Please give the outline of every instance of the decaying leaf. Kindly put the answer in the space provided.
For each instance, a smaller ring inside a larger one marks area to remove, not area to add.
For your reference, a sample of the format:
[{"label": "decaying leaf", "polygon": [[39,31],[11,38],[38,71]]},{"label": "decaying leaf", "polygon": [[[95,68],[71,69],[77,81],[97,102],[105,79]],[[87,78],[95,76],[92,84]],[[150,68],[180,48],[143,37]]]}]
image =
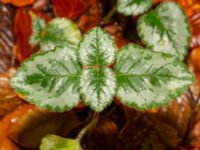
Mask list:
[{"label": "decaying leaf", "polygon": [[117,134],[118,128],[118,127],[115,122],[110,119],[103,119],[99,121],[99,123],[94,132],[94,134],[100,134],[105,136],[108,135],[113,135]]},{"label": "decaying leaf", "polygon": [[157,134],[165,145],[171,148],[175,148],[178,144],[179,140],[178,137],[178,133],[176,129],[172,126],[166,123],[160,122],[155,126],[155,128],[157,132]]},{"label": "decaying leaf", "polygon": [[93,27],[94,27],[98,25],[100,21],[98,20],[100,19],[99,16],[100,11],[99,7],[98,0],[89,0],[90,6],[89,4],[89,9],[84,13],[81,15],[78,21],[78,25],[79,29],[83,32],[86,32]]},{"label": "decaying leaf", "polygon": [[189,15],[189,17],[198,12],[199,12],[200,8],[200,1],[198,0],[173,0],[175,1],[182,7],[184,11],[187,15],[188,17]]},{"label": "decaying leaf", "polygon": [[189,116],[191,111],[190,104],[189,100],[184,96],[183,96],[174,101],[170,102],[168,106],[160,108],[157,114],[161,121],[166,122],[174,127],[175,127],[178,132],[179,136],[183,137],[185,136],[185,132],[187,127]]},{"label": "decaying leaf", "polygon": [[29,14],[30,12],[34,12],[36,15],[41,17],[47,21],[50,19],[50,18],[46,16],[35,10],[34,10],[27,8],[18,8],[16,11],[16,13],[13,24],[13,30],[15,38],[14,41],[15,44],[13,50],[15,54],[18,61],[21,62],[25,59],[27,58],[34,52],[29,44],[29,37],[30,37],[32,33],[32,29],[31,27],[32,23],[31,21],[31,17]]},{"label": "decaying leaf", "polygon": [[53,7],[54,12],[57,17],[66,17],[70,19],[75,19],[79,16],[85,11],[86,11],[90,3],[86,2],[83,0],[51,0]]},{"label": "decaying leaf", "polygon": [[0,73],[4,72],[10,67],[14,66],[15,64],[15,59],[12,51],[13,41],[12,24],[13,12],[13,8],[12,8],[9,6],[3,5],[0,1],[0,59]]},{"label": "decaying leaf", "polygon": [[[192,34],[193,35],[191,40],[190,47],[193,48],[200,47],[200,12],[199,12],[195,14],[190,17],[190,22],[191,26]],[[200,3],[199,6],[200,7]],[[198,9],[200,10],[200,8]]]},{"label": "decaying leaf", "polygon": [[193,71],[197,78],[195,79],[199,80],[200,78],[199,79],[200,75],[200,60],[199,62],[200,58],[200,47],[196,47],[198,48],[193,49],[189,55],[188,60],[189,65],[192,71]]},{"label": "decaying leaf", "polygon": [[15,6],[20,7],[28,5],[33,4],[35,0],[2,0],[3,3],[7,4],[11,4]]},{"label": "decaying leaf", "polygon": [[19,145],[25,148],[36,149],[38,148],[42,138],[47,134],[58,134],[62,136],[66,136],[71,130],[80,125],[81,122],[73,112],[57,113],[51,113],[41,110],[37,109],[33,106],[29,105],[25,105],[17,109],[13,112],[9,114],[11,123],[7,129],[7,133],[10,139]]},{"label": "decaying leaf", "polygon": [[24,105],[22,106],[21,106],[11,113],[10,113],[7,115],[1,120],[0,121],[0,148],[2,150],[20,150],[20,148],[15,144],[14,143],[8,136],[8,130],[10,127],[11,122],[16,119],[14,118],[21,116],[25,111],[21,108],[25,106],[27,109],[33,106],[28,106],[28,107]]},{"label": "decaying leaf", "polygon": [[148,135],[150,136],[146,138],[143,143],[142,142],[141,149],[139,150],[167,150],[167,149],[161,142],[156,134],[150,134],[152,135]]},{"label": "decaying leaf", "polygon": [[12,77],[12,71],[14,70],[10,70],[10,72],[0,74],[0,118],[4,117],[7,114],[12,111],[16,108],[24,102],[21,100],[10,86],[9,82],[10,80],[11,75]]},{"label": "decaying leaf", "polygon": [[121,27],[117,24],[110,24],[112,25],[108,25],[104,27],[104,30],[113,36],[113,37],[118,48],[120,48],[125,45],[128,44],[128,40],[125,39],[122,34],[122,29],[123,31],[122,27]]},{"label": "decaying leaf", "polygon": [[190,136],[190,142],[191,140],[190,145],[195,147],[200,148],[200,122],[196,122],[190,133],[191,133]]}]

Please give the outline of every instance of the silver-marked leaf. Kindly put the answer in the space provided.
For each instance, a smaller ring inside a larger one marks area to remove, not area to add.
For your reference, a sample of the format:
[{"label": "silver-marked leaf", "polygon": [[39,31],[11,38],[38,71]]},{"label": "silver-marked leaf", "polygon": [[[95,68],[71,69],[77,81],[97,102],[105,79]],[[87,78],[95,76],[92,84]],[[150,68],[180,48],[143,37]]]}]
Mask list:
[{"label": "silver-marked leaf", "polygon": [[138,27],[137,25],[139,35],[146,46],[151,49],[155,51],[158,51],[170,54],[177,56],[182,60],[183,60],[187,52],[187,49],[189,45],[189,40],[190,36],[189,25],[186,16],[178,5],[172,2],[167,2],[161,4],[157,7],[155,11],[152,11],[145,14],[140,18],[138,22]]},{"label": "silver-marked leaf", "polygon": [[81,146],[79,142],[79,141],[72,139],[64,138],[54,135],[48,135],[42,139],[42,142],[40,146],[40,150],[82,150]]},{"label": "silver-marked leaf", "polygon": [[79,55],[82,65],[91,66],[102,66],[107,65],[113,62],[115,57],[115,53],[116,49],[115,44],[111,36],[100,28],[98,27],[92,29],[87,33],[85,34],[79,45]]},{"label": "silver-marked leaf", "polygon": [[137,15],[138,15],[146,11],[150,8],[152,3],[151,4],[151,0],[118,0],[117,5],[117,10],[118,12],[123,14],[127,16],[132,15],[136,16]]},{"label": "silver-marked leaf", "polygon": [[77,48],[77,46],[81,38],[81,34],[78,28],[75,23],[72,22],[72,21],[65,18],[56,18],[51,21],[48,24],[43,30],[39,30],[41,25],[41,21],[37,21],[38,19],[33,21],[33,33],[31,37],[30,38],[30,43],[33,44],[39,44],[41,49],[41,50],[46,51],[54,49],[57,46],[69,45],[72,47]]},{"label": "silver-marked leaf", "polygon": [[80,81],[80,85],[81,91],[83,95],[83,99],[86,104],[87,104],[93,109],[98,112],[102,111],[104,108],[112,102],[113,95],[115,94],[116,80],[111,69],[107,68],[98,68],[96,69],[91,68],[83,70]]},{"label": "silver-marked leaf", "polygon": [[57,47],[56,49],[51,51],[45,52],[41,54],[37,54],[32,56],[26,61],[22,65],[17,71],[15,75],[11,80],[11,84],[18,93],[22,95],[30,102],[36,104],[40,108],[44,108],[50,111],[56,111],[61,112],[71,108],[79,103],[79,80],[81,69],[78,63],[77,58],[76,52],[73,48],[63,47],[61,48]]},{"label": "silver-marked leaf", "polygon": [[34,19],[32,23],[32,30],[33,34],[32,35],[29,39],[29,43],[32,45],[35,45],[39,43],[41,39],[41,35],[46,26],[45,22],[42,18],[38,17]]},{"label": "silver-marked leaf", "polygon": [[117,81],[117,95],[120,99],[121,102],[131,107],[135,107],[139,109],[145,109],[150,108],[154,106],[159,106],[162,104],[164,104],[182,94],[192,82],[193,78],[191,74],[187,71],[184,65],[178,58],[171,55],[152,51],[147,49],[145,49],[135,45],[129,45],[121,49],[118,54],[115,68]]}]

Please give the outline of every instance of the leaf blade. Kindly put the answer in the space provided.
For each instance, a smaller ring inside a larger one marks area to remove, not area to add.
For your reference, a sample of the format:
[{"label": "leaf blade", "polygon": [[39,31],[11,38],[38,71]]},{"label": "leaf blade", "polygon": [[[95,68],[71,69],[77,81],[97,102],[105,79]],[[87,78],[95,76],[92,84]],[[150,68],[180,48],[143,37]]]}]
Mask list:
[{"label": "leaf blade", "polygon": [[75,23],[74,24],[71,20],[64,18],[56,18],[51,20],[45,28],[44,24],[44,20],[43,22],[41,18],[37,18],[33,21],[32,25],[33,29],[33,33],[31,37],[30,38],[30,43],[33,44],[39,44],[41,49],[41,50],[46,51],[54,49],[57,46],[63,46],[68,45],[74,48],[77,48],[77,46],[81,38],[81,34],[78,28]]},{"label": "leaf blade", "polygon": [[76,140],[72,139],[64,138],[54,135],[48,135],[42,139],[42,142],[40,146],[40,150],[82,150],[82,149],[79,142]]},{"label": "leaf blade", "polygon": [[84,69],[82,73],[80,82],[81,92],[83,95],[84,99],[83,99],[86,104],[87,104],[93,109],[98,112],[102,111],[104,108],[112,102],[112,98],[115,93],[115,89],[116,87],[115,82],[115,78],[113,74],[111,69],[107,68],[103,68],[97,69],[90,68],[88,69]]},{"label": "leaf blade", "polygon": [[118,12],[123,14],[127,16],[133,15],[135,16],[140,14],[146,11],[150,8],[152,4],[151,5],[151,0],[118,0],[117,5],[117,10]]},{"label": "leaf blade", "polygon": [[192,75],[186,70],[183,64],[179,60],[179,59],[173,56],[151,51],[131,44],[126,47],[122,48],[117,57],[116,65],[115,66],[117,82],[118,86],[117,95],[122,103],[126,105],[135,107],[139,109],[145,109],[150,108],[154,106],[159,106],[166,103],[170,100],[175,98],[185,91],[188,86],[192,83],[193,79]]},{"label": "leaf blade", "polygon": [[79,80],[81,68],[77,62],[77,58],[75,50],[71,48],[65,47],[61,47],[54,50],[40,54],[33,55],[26,61],[23,64],[17,71],[15,75],[11,80],[11,84],[16,91],[26,97],[27,101],[36,104],[40,108],[48,109],[50,111],[55,111],[62,112],[68,109],[70,109],[74,106],[78,104],[79,100]]},{"label": "leaf blade", "polygon": [[111,36],[100,28],[98,27],[91,29],[90,31],[85,34],[79,45],[79,48],[78,48],[80,60],[82,64],[82,65],[91,66],[102,66],[110,64],[114,61],[116,48],[115,44]]},{"label": "leaf blade", "polygon": [[156,10],[143,15],[139,20],[137,25],[137,29],[140,37],[145,45],[149,48],[155,51],[159,51],[165,53],[177,56],[182,60],[183,60],[187,52],[187,51],[189,44],[190,33],[189,26],[186,16],[178,5],[172,2],[167,2],[159,5],[156,9]]}]

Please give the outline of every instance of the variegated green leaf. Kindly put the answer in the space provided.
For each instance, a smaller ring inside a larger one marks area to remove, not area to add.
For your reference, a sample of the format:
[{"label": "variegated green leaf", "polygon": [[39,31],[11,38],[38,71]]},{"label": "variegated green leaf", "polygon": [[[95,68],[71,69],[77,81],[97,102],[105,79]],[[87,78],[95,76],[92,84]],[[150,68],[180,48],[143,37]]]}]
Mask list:
[{"label": "variegated green leaf", "polygon": [[113,40],[111,36],[98,27],[92,29],[87,33],[85,34],[82,40],[79,45],[79,55],[82,65],[91,66],[102,66],[107,65],[113,62],[114,61],[116,48]]},{"label": "variegated green leaf", "polygon": [[46,26],[45,22],[42,18],[38,17],[34,19],[32,23],[32,31],[33,33],[29,40],[29,42],[31,45],[35,45],[39,43],[41,39],[41,35]]},{"label": "variegated green leaf", "polygon": [[40,25],[41,24],[37,23],[42,21],[36,21],[42,19],[35,19],[33,22],[32,29],[33,27],[33,33],[31,37],[30,38],[30,44],[39,44],[41,49],[41,50],[46,51],[54,49],[57,46],[69,45],[72,47],[77,48],[77,46],[80,40],[81,36],[81,34],[75,23],[72,22],[72,21],[65,18],[56,18],[51,21],[48,24],[42,31],[38,32],[38,27],[39,29]]},{"label": "variegated green leaf", "polygon": [[130,15],[134,15],[135,16],[140,14],[148,10],[151,6],[151,0],[118,0],[117,5],[117,10],[118,12],[128,16]]},{"label": "variegated green leaf", "polygon": [[79,80],[81,69],[78,63],[75,49],[65,47],[59,48],[58,46],[55,50],[49,51],[41,54],[37,54],[32,56],[26,61],[22,65],[17,71],[14,77],[12,78],[11,83],[15,90],[26,98],[26,100],[37,105],[38,107],[47,109],[50,111],[57,111],[61,112],[71,108],[79,103]]},{"label": "variegated green leaf", "polygon": [[102,111],[104,108],[112,102],[113,95],[115,94],[116,80],[111,69],[107,68],[98,68],[96,69],[91,68],[83,70],[81,77],[80,83],[81,91],[83,95],[83,99],[86,104],[87,104],[93,109],[98,112]]},{"label": "variegated green leaf", "polygon": [[178,58],[171,55],[162,53],[154,52],[150,50],[139,47],[135,45],[128,45],[127,47],[123,47],[120,51],[117,57],[115,68],[117,81],[117,95],[122,103],[131,107],[135,107],[139,109],[145,109],[150,108],[153,106],[158,106],[162,104],[166,103],[170,100],[174,99],[187,89],[188,86],[192,83],[193,79],[192,75],[187,71],[184,65]]},{"label": "variegated green leaf", "polygon": [[82,150],[81,146],[79,142],[79,141],[72,139],[63,138],[55,135],[48,135],[42,139],[42,142],[40,146],[40,150]]},{"label": "variegated green leaf", "polygon": [[189,28],[189,24],[188,24],[186,16],[178,5],[172,2],[167,2],[159,5],[156,9],[156,10],[143,15],[139,20],[138,23],[138,32],[142,40],[147,47],[155,51],[159,51],[177,56],[182,60],[183,60],[187,52],[187,51],[189,44],[190,33]]}]

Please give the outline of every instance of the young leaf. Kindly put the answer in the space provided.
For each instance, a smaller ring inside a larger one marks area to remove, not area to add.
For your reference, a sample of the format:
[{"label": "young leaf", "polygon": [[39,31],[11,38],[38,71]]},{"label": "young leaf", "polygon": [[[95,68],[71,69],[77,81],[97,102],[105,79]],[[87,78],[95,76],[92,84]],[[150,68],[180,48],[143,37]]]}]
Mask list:
[{"label": "young leaf", "polygon": [[148,10],[151,6],[151,0],[118,0],[117,5],[117,10],[118,12],[123,14],[127,16],[133,15],[135,16],[140,14]]},{"label": "young leaf", "polygon": [[63,18],[57,18],[55,19],[54,19],[48,23],[47,27],[42,30],[37,30],[40,29],[41,29],[41,20],[40,23],[37,23],[39,19],[34,20],[33,23],[32,27],[33,29],[33,34],[30,38],[30,43],[33,44],[40,44],[41,50],[46,51],[54,49],[57,46],[69,45],[75,48],[76,48],[80,40],[81,36],[81,34],[76,25],[70,20]]},{"label": "young leaf", "polygon": [[82,150],[80,143],[76,140],[72,139],[68,139],[64,138],[54,135],[48,135],[42,139],[42,142],[40,146],[40,150]]},{"label": "young leaf", "polygon": [[159,51],[177,56],[182,60],[183,60],[187,52],[187,49],[189,45],[189,41],[190,35],[189,27],[186,16],[185,15],[181,9],[177,4],[171,2],[167,2],[159,5],[156,9],[156,10],[143,15],[139,20],[138,23],[138,32],[142,40],[146,45],[149,49],[150,48],[155,51]]},{"label": "young leaf", "polygon": [[88,68],[90,69],[85,69],[82,73],[81,77],[80,82],[81,91],[84,97],[84,102],[87,104],[96,111],[99,112],[101,111],[108,105],[112,102],[113,95],[115,94],[116,80],[111,69],[107,68],[102,68],[98,69]]},{"label": "young leaf", "polygon": [[50,111],[56,111],[61,112],[71,108],[75,105],[77,105],[79,101],[79,74],[81,70],[77,60],[76,52],[74,49],[66,47],[58,48],[58,47],[54,50],[39,54],[34,55],[27,60],[23,64],[17,71],[14,77],[12,78],[11,83],[12,85],[18,93],[23,95],[28,101],[35,104],[40,108],[44,108]]},{"label": "young leaf", "polygon": [[112,98],[115,93],[115,78],[112,72],[109,68],[104,67],[110,64],[114,61],[115,57],[115,52],[116,48],[114,42],[110,36],[100,28],[98,26],[97,28],[91,29],[83,38],[79,45],[79,54],[80,60],[84,69],[84,65],[87,68],[83,70],[80,81],[81,92],[82,92],[84,98],[84,102],[87,104],[96,111],[102,111],[106,106],[112,102]]},{"label": "young leaf", "polygon": [[113,62],[114,61],[116,48],[113,40],[111,36],[98,27],[92,29],[87,33],[85,34],[82,40],[79,45],[79,55],[82,65],[91,66],[102,66],[107,65]]},{"label": "young leaf", "polygon": [[168,54],[160,53],[149,50],[139,47],[135,45],[128,45],[127,47],[123,47],[119,52],[116,62],[115,68],[118,87],[117,91],[117,95],[120,99],[121,102],[131,107],[135,107],[139,109],[145,109],[150,108],[154,106],[158,106],[167,102],[170,100],[175,98],[185,91],[188,86],[192,83],[193,79],[192,75],[187,71],[184,65],[178,58]]},{"label": "young leaf", "polygon": [[40,36],[45,28],[46,26],[45,22],[42,18],[38,17],[34,19],[32,23],[32,30],[33,34],[32,35],[29,39],[29,43],[32,45],[38,44],[40,42],[41,38],[41,36]]}]

